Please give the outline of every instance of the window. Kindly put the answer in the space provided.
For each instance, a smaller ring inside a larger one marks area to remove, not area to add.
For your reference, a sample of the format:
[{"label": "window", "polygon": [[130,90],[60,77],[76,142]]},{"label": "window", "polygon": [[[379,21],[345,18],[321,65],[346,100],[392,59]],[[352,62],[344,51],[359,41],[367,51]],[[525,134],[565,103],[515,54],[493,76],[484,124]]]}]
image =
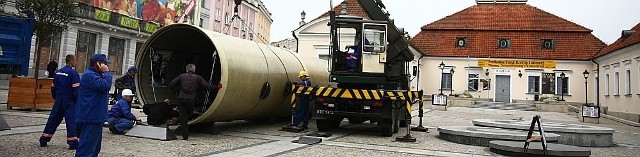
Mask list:
[{"label": "window", "polygon": [[569,95],[569,82],[570,78],[567,73],[565,73],[565,77],[563,80],[559,75],[555,75],[557,76],[556,81],[557,82],[556,87],[556,94],[565,95]]},{"label": "window", "polygon": [[627,95],[631,95],[631,70],[629,69],[627,69],[625,74],[626,80],[625,78],[626,88],[626,93]]},{"label": "window", "polygon": [[218,8],[216,8],[215,22],[216,21],[220,21],[221,19],[222,14],[221,16],[221,10]]},{"label": "window", "polygon": [[454,47],[459,48],[465,48],[467,45],[467,38],[461,37],[457,38],[456,37],[456,41],[455,45],[457,45]]},{"label": "window", "polygon": [[200,2],[202,8],[207,8],[208,5],[206,4],[206,0],[201,0],[201,4]]},{"label": "window", "polygon": [[229,13],[227,12],[226,11],[225,16],[224,23],[228,25],[229,25],[230,21]]},{"label": "window", "polygon": [[444,73],[442,74],[441,85],[443,89],[452,89],[452,75],[449,73]]},{"label": "window", "polygon": [[95,34],[82,31],[78,31],[78,36],[76,42],[76,53],[77,63],[76,68],[77,72],[81,73],[84,72],[85,68],[90,64],[89,60],[92,55],[94,54],[96,45],[96,39],[97,35]]},{"label": "window", "polygon": [[112,73],[117,75],[122,74],[123,60],[125,49],[125,40],[123,39],[115,38],[111,37],[110,39],[109,37],[108,56],[109,59],[112,63],[108,66],[111,66],[109,68],[112,72]]},{"label": "window", "polygon": [[555,48],[555,44],[553,40],[551,39],[542,39],[541,42],[541,48],[544,50],[553,50]]},{"label": "window", "polygon": [[605,95],[608,95],[606,96],[610,95],[610,76],[611,75],[607,74],[605,76]]},{"label": "window", "polygon": [[[52,38],[46,43],[41,44],[43,45],[43,46],[40,51],[39,56],[40,54],[40,59],[38,63],[40,66],[39,68],[42,70],[46,70],[47,68],[48,63],[53,60],[57,60],[55,61],[63,66],[65,64],[64,59],[60,60],[59,58],[61,42],[62,37],[60,32],[56,32],[58,33],[54,33]],[[0,56],[2,56],[1,54],[0,52]]]},{"label": "window", "polygon": [[540,76],[528,76],[528,93],[540,93]]},{"label": "window", "polygon": [[510,40],[511,39],[503,38],[499,38],[498,41],[498,47],[499,49],[503,49],[510,48],[511,43]]},{"label": "window", "polygon": [[479,87],[479,74],[468,74],[468,89],[466,90],[473,91],[477,91]]},{"label": "window", "polygon": [[200,18],[199,24],[199,28],[200,26],[202,28],[204,24],[204,19],[202,18]]},{"label": "window", "polygon": [[619,76],[619,72],[616,71],[614,74],[614,95],[619,95],[620,93],[619,88],[620,90],[620,83]]},{"label": "window", "polygon": [[542,76],[542,94],[556,94],[555,91],[555,73],[543,73]]}]

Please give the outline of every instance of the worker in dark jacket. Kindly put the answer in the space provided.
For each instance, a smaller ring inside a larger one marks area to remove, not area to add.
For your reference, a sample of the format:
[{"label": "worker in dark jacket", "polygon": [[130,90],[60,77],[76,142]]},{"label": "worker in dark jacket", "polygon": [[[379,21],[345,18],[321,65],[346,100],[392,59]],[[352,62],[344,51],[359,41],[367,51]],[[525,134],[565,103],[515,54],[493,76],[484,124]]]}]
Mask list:
[{"label": "worker in dark jacket", "polygon": [[[294,118],[293,127],[295,129],[307,129],[308,127],[309,115],[308,111],[309,103],[311,100],[311,96],[309,95],[301,95],[303,94],[296,96],[298,97],[298,101],[296,104],[297,109],[296,112],[296,117]],[[307,73],[304,71],[300,71],[299,74],[299,78],[301,79],[300,86],[310,87],[312,84]],[[300,122],[303,122],[303,126],[299,127]]]},{"label": "worker in dark jacket", "polygon": [[134,126],[134,121],[142,122],[139,118],[132,114],[131,109],[131,103],[133,99],[134,93],[129,89],[124,89],[122,92],[122,99],[118,100],[118,102],[112,106],[108,113],[108,117],[109,129],[112,133],[117,134],[123,134]]},{"label": "worker in dark jacket", "polygon": [[76,64],[76,59],[74,55],[67,55],[65,58],[66,66],[56,71],[51,73],[55,74],[51,90],[52,96],[55,101],[42,135],[39,140],[41,147],[45,147],[52,137],[58,127],[64,118],[66,123],[67,139],[67,144],[69,145],[69,149],[77,149],[78,145],[78,140],[76,136],[76,132],[75,113],[78,90],[80,83],[80,75],[73,69]]},{"label": "worker in dark jacket", "polygon": [[136,94],[136,88],[134,80],[134,78],[138,71],[136,67],[134,66],[130,66],[132,67],[129,67],[126,74],[115,80],[115,85],[116,91],[114,92],[115,100],[118,101],[121,99],[122,99],[122,94],[121,94],[124,89],[129,89],[134,93],[132,94]]},{"label": "worker in dark jacket", "polygon": [[58,64],[55,59],[52,59],[48,64],[47,66],[48,78],[54,78],[56,71],[58,68]]},{"label": "worker in dark jacket", "polygon": [[109,71],[108,65],[110,62],[105,54],[94,54],[90,60],[90,66],[84,73],[81,78],[76,109],[76,121],[80,139],[78,148],[75,155],[77,157],[84,157],[91,156],[96,157],[100,153],[103,128],[102,127],[107,118],[108,104],[108,96],[112,83],[112,75]]},{"label": "worker in dark jacket", "polygon": [[[171,81],[170,86],[178,91],[178,97],[180,104],[178,107],[180,114],[179,114],[183,137],[183,141],[188,139],[188,121],[192,114],[194,109],[194,99],[198,90],[204,88],[208,90],[212,90],[215,86],[210,84],[200,76],[194,73],[196,68],[194,64],[188,64],[186,67],[186,73],[180,75]],[[217,84],[218,89],[221,88],[221,84]]]}]

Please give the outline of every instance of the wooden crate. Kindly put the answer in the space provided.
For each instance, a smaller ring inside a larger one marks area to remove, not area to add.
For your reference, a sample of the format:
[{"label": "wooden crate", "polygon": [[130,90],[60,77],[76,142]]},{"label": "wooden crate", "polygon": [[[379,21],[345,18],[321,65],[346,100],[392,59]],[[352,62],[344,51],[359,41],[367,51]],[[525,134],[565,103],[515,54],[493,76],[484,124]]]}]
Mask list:
[{"label": "wooden crate", "polygon": [[51,89],[52,79],[44,78],[40,79],[17,77],[12,77],[10,80],[8,99],[7,105],[8,109],[20,108],[21,109],[31,109],[33,112],[37,109],[52,109],[54,100],[51,96]]},{"label": "wooden crate", "polygon": [[35,105],[34,103],[35,97],[36,79],[31,78],[15,77],[10,78],[8,98],[7,105],[8,109],[12,109],[16,107],[24,109],[35,109]]}]

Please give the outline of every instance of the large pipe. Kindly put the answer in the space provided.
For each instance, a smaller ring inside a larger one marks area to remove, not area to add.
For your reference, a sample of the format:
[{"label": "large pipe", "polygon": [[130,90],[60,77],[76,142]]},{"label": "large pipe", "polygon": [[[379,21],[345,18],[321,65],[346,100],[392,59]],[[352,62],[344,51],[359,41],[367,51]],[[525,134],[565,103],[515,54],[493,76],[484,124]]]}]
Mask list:
[{"label": "large pipe", "polygon": [[[140,100],[143,105],[162,101],[166,98],[170,98],[173,104],[179,103],[174,90],[167,86],[172,79],[185,72],[185,64],[196,64],[196,74],[213,83],[220,82],[224,87],[216,93],[211,93],[209,102],[205,102],[206,90],[198,94],[196,101],[196,116],[192,117],[190,124],[221,121],[268,118],[269,117],[285,117],[289,115],[290,99],[288,92],[291,82],[299,81],[298,72],[304,70],[309,73],[314,85],[324,86],[328,84],[328,75],[326,63],[316,58],[304,59],[291,51],[202,29],[194,26],[183,24],[173,24],[160,29],[149,38],[142,47],[136,57],[136,65],[140,71],[136,78],[136,83]],[[270,91],[264,87],[268,82]]]}]

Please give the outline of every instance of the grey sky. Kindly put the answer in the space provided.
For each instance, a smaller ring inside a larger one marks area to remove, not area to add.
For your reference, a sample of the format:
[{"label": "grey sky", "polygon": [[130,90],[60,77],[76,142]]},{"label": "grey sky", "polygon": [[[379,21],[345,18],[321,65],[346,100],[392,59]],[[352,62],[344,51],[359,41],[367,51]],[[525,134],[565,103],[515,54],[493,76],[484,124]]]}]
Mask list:
[{"label": "grey sky", "polygon": [[[529,0],[528,4],[546,11],[593,30],[593,34],[608,44],[613,43],[620,35],[622,29],[629,29],[640,22],[640,0]],[[421,26],[432,22],[476,4],[474,0],[383,0],[393,19],[398,27],[403,27],[408,31],[411,36],[415,36],[420,30]],[[262,0],[271,13],[274,21],[271,28],[271,42],[278,41],[287,38],[292,38],[291,31],[297,28],[300,20],[300,13],[303,9],[307,14],[306,19],[307,22],[319,16],[330,9],[329,4],[329,0]],[[333,0],[334,5],[338,5],[343,0]]]}]

